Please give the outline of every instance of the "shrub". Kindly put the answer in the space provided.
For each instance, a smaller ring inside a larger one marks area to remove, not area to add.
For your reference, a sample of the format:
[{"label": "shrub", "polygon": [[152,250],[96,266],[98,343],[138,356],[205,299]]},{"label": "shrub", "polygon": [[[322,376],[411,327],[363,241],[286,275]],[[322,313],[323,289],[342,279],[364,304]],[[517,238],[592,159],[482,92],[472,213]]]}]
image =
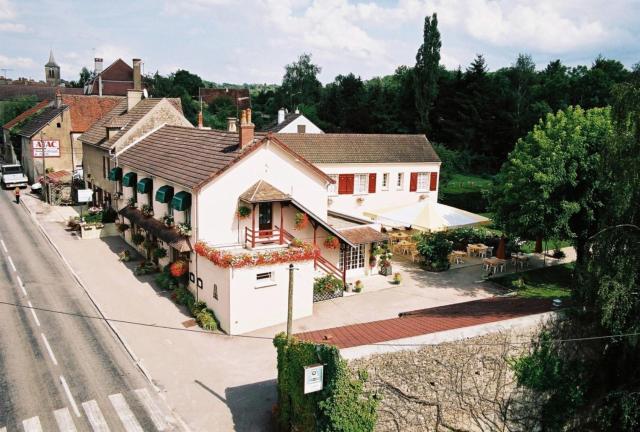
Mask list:
[{"label": "shrub", "polygon": [[109,207],[102,212],[102,223],[114,223],[118,218],[118,214],[115,209]]},{"label": "shrub", "polygon": [[170,273],[173,277],[178,278],[183,276],[187,273],[188,269],[188,263],[182,260],[178,260],[172,263],[171,262],[169,269]]},{"label": "shrub", "polygon": [[203,310],[207,308],[206,302],[202,301],[195,301],[191,309],[191,314],[195,317]]},{"label": "shrub", "polygon": [[171,287],[172,280],[171,282],[171,277],[167,274],[163,272],[155,276],[155,281],[158,286],[163,290],[169,290],[173,287]]},{"label": "shrub", "polygon": [[121,223],[117,225],[117,230],[121,233],[123,233],[131,227],[127,224],[125,223]]},{"label": "shrub", "polygon": [[434,233],[425,233],[418,243],[417,248],[424,260],[427,270],[434,271],[441,271],[446,270],[450,267],[449,256],[453,249],[453,242],[447,239],[447,234],[444,232],[438,232]]},{"label": "shrub", "polygon": [[137,246],[141,245],[145,240],[145,238],[142,234],[136,233],[132,235],[132,242]]},{"label": "shrub", "polygon": [[315,278],[314,283],[314,294],[331,294],[339,290],[344,288],[342,280],[332,275],[326,275],[326,276]]},{"label": "shrub", "polygon": [[218,329],[218,325],[213,312],[209,309],[202,309],[196,316],[196,321],[204,330],[214,331]]},{"label": "shrub", "polygon": [[560,249],[555,249],[553,252],[553,253],[552,257],[558,259],[565,258],[566,256],[565,252]]},{"label": "shrub", "polygon": [[144,204],[141,208],[141,212],[145,217],[149,217],[153,216],[154,212],[153,213],[153,208],[152,206],[148,204]]},{"label": "shrub", "polygon": [[144,261],[134,269],[134,274],[137,275],[145,275],[154,273],[158,270],[157,269],[156,265],[152,262],[148,261]]},{"label": "shrub", "polygon": [[153,256],[158,259],[159,259],[163,258],[167,256],[167,249],[160,247],[159,247],[153,250]]},{"label": "shrub", "polygon": [[400,273],[396,272],[393,276],[393,283],[397,285],[398,285],[401,283],[402,279],[402,277]]},{"label": "shrub", "polygon": [[357,280],[355,283],[355,292],[359,293],[363,290],[364,286],[361,280]]},{"label": "shrub", "polygon": [[129,262],[131,259],[131,255],[129,251],[130,250],[125,250],[119,253],[118,252],[119,261],[124,262]]}]

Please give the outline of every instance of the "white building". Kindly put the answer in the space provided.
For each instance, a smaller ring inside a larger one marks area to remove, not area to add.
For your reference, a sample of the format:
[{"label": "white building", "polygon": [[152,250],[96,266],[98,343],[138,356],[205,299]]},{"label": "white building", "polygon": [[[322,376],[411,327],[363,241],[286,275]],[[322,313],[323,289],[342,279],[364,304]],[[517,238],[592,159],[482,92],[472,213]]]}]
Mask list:
[{"label": "white building", "polygon": [[289,113],[282,107],[278,112],[278,117],[276,123],[268,127],[265,132],[293,134],[301,134],[305,133],[314,134],[323,134],[324,132],[315,124],[296,109],[294,113]]}]

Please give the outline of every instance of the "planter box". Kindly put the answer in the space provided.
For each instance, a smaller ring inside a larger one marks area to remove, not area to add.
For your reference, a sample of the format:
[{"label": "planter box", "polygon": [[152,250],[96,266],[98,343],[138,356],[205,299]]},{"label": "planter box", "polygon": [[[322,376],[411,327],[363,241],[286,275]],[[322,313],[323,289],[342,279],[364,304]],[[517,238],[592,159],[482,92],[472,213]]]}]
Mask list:
[{"label": "planter box", "polygon": [[379,271],[379,273],[380,275],[389,276],[393,274],[392,266],[387,266],[389,267],[381,267]]},{"label": "planter box", "polygon": [[81,238],[84,239],[98,239],[98,238],[115,236],[119,235],[119,233],[115,224],[116,223],[106,223],[108,224],[103,224],[102,228],[98,228],[95,226],[81,226]]}]

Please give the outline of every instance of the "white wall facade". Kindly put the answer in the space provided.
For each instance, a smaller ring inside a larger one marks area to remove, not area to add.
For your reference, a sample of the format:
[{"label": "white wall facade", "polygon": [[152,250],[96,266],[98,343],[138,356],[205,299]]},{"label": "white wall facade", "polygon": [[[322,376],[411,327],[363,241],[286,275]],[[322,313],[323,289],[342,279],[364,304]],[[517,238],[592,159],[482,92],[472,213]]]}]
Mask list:
[{"label": "white wall facade", "polygon": [[[427,183],[425,188],[410,192],[410,179],[411,173],[437,173],[437,183],[439,183],[440,173],[440,162],[430,162],[432,163],[346,164],[316,164],[320,169],[330,176],[335,176],[336,183],[334,187],[330,187],[328,209],[334,211],[362,218],[365,211],[378,210],[396,206],[407,205],[427,200],[437,202],[438,192],[438,184],[435,191],[430,191],[430,175],[427,175]],[[363,192],[359,192],[355,188],[353,194],[338,194],[338,174],[372,174],[376,173],[376,187],[374,193],[368,193],[369,175],[366,176],[367,182]],[[388,183],[386,187],[382,186],[384,173],[388,174]],[[401,186],[398,187],[398,174],[402,174]]]},{"label": "white wall facade", "polygon": [[323,131],[307,118],[303,115],[300,115],[290,123],[280,130],[279,129],[278,133],[298,133],[298,126],[300,125],[304,126],[304,133],[320,134],[325,132]]}]

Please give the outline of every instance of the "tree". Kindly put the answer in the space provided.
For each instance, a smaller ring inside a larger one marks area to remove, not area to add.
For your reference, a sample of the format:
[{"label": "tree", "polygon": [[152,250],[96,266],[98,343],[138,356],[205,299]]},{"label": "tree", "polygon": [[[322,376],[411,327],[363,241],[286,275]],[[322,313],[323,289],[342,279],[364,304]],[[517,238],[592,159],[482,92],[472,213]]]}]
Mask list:
[{"label": "tree", "polygon": [[322,85],[316,76],[322,71],[320,67],[312,63],[311,58],[311,54],[304,53],[298,57],[298,61],[285,66],[285,73],[280,90],[284,103],[293,111],[298,104],[313,105],[319,101],[322,89]]},{"label": "tree", "polygon": [[573,240],[576,247],[579,261],[585,255],[587,238],[595,232],[597,216],[603,205],[603,192],[598,181],[601,167],[601,155],[611,138],[612,128],[609,109],[598,108],[585,111],[578,107],[571,107],[554,115],[548,115],[545,121],[540,123],[524,138],[519,140],[498,174],[490,198],[490,207],[495,213],[495,220],[507,233],[526,238],[534,238],[539,236]]},{"label": "tree", "polygon": [[79,74],[79,80],[77,81],[72,81],[67,84],[69,87],[76,88],[84,88],[85,84],[89,81],[91,77],[91,73],[86,67],[82,67],[82,68]]},{"label": "tree", "polygon": [[414,70],[416,97],[415,101],[420,120],[421,129],[426,133],[430,131],[429,116],[436,99],[438,91],[437,82],[440,70],[440,51],[441,45],[440,34],[438,28],[437,14],[434,13],[431,17],[425,17],[423,32],[423,43],[419,49],[416,56],[416,64]]}]

